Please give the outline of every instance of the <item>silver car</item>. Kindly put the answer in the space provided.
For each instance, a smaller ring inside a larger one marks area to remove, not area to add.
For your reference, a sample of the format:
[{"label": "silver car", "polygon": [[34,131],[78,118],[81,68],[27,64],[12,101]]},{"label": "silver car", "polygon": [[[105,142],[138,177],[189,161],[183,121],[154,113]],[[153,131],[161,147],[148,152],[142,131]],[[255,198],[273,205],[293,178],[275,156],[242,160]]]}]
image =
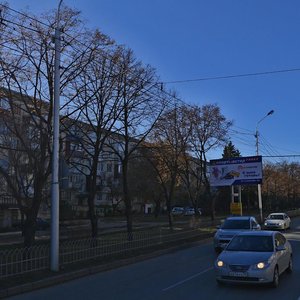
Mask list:
[{"label": "silver car", "polygon": [[216,279],[218,283],[227,282],[253,283],[257,284],[266,283],[271,283],[273,287],[277,287],[279,283],[279,275],[285,271],[292,272],[293,263],[292,262],[292,249],[290,244],[280,232],[272,231],[262,231],[250,232],[251,231],[238,234],[235,236],[224,250],[218,257],[215,264]]},{"label": "silver car", "polygon": [[227,218],[217,231],[214,236],[214,248],[217,253],[218,253],[225,248],[232,238],[238,233],[242,231],[256,230],[260,230],[261,228],[257,221],[256,221],[255,217],[251,216],[233,216]]},{"label": "silver car", "polygon": [[291,223],[291,219],[289,217],[286,213],[271,213],[273,214],[269,214],[264,223],[264,228],[273,230],[276,229],[280,229],[284,230],[290,228]]}]

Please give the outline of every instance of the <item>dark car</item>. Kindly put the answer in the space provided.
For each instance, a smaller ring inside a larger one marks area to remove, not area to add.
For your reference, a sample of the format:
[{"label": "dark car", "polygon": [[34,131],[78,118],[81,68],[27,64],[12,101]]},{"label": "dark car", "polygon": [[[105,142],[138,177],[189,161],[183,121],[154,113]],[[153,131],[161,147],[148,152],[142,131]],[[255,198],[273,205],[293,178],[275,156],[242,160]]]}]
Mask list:
[{"label": "dark car", "polygon": [[[44,219],[43,219],[39,217],[36,220],[36,230],[48,230],[46,229],[50,228],[50,223]],[[18,219],[14,221],[13,220],[12,227],[16,229],[22,230],[25,222],[25,220],[22,220]]]},{"label": "dark car", "polygon": [[50,228],[50,223],[47,221],[41,218],[37,218],[36,221],[36,230],[45,230],[49,228]]}]

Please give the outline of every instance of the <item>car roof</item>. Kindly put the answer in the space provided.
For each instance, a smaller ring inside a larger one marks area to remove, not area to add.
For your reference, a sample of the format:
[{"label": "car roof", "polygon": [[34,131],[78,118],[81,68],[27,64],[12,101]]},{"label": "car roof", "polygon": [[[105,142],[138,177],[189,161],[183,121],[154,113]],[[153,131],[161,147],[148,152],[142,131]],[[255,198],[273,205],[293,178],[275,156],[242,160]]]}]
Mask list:
[{"label": "car roof", "polygon": [[278,212],[280,213],[271,213],[268,215],[285,215],[285,213],[284,213]]},{"label": "car roof", "polygon": [[227,217],[226,220],[249,220],[251,218],[255,218],[251,216],[229,216],[231,217]]},{"label": "car roof", "polygon": [[259,230],[257,231],[248,231],[240,232],[236,235],[240,235],[255,236],[272,236],[277,233],[279,232],[277,231],[263,230]]}]

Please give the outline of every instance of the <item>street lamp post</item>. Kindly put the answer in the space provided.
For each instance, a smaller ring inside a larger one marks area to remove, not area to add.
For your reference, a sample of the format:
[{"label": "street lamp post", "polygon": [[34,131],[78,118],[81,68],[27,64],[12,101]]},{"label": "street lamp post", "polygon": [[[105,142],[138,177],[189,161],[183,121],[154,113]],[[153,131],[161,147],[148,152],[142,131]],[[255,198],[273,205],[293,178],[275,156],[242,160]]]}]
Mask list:
[{"label": "street lamp post", "polygon": [[[259,153],[259,144],[258,140],[259,136],[258,129],[258,125],[267,117],[273,114],[274,112],[274,110],[272,110],[268,112],[262,119],[257,122],[255,135],[256,141],[256,154],[258,157]],[[260,218],[261,222],[263,222],[262,205],[262,197],[261,188],[261,184],[258,184],[258,201],[260,214]]]},{"label": "street lamp post", "polygon": [[53,142],[52,165],[52,174],[51,197],[51,244],[50,267],[52,271],[59,271],[59,120],[60,98],[60,69],[59,71],[60,63],[60,11],[61,5],[63,0],[60,0],[57,11],[55,34],[54,38],[55,40],[55,53],[54,76],[54,94],[53,117]]}]

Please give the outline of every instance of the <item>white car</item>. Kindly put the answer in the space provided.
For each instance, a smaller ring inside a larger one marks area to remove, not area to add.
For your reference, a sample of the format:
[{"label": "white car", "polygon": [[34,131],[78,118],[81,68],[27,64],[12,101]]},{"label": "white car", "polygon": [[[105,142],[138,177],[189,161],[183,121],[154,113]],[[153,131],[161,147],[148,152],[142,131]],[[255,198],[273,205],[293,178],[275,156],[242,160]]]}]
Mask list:
[{"label": "white car", "polygon": [[[184,212],[184,215],[187,216],[191,216],[195,215],[195,209],[193,208],[186,208]],[[202,212],[200,208],[198,208],[199,215],[202,215]]]},{"label": "white car", "polygon": [[240,232],[247,231],[252,231],[260,230],[261,228],[254,216],[231,216],[233,217],[228,217],[224,222],[218,229],[214,236],[214,248],[217,253],[224,249],[234,236]]},{"label": "white car", "polygon": [[184,208],[182,207],[173,207],[171,213],[171,214],[175,216],[176,215],[183,215],[184,211]]},{"label": "white car", "polygon": [[285,213],[271,213],[266,219],[264,223],[264,228],[273,230],[274,229],[280,229],[284,230],[290,228],[291,224],[291,220],[287,214]]},{"label": "white car", "polygon": [[292,249],[290,244],[280,232],[272,231],[249,231],[247,232],[241,232],[234,237],[222,253],[218,257],[215,264],[216,279],[218,283],[226,282],[237,283],[249,283],[256,284],[271,283],[273,287],[277,287],[279,283],[279,275],[286,271],[291,273],[293,268],[292,253]]}]

